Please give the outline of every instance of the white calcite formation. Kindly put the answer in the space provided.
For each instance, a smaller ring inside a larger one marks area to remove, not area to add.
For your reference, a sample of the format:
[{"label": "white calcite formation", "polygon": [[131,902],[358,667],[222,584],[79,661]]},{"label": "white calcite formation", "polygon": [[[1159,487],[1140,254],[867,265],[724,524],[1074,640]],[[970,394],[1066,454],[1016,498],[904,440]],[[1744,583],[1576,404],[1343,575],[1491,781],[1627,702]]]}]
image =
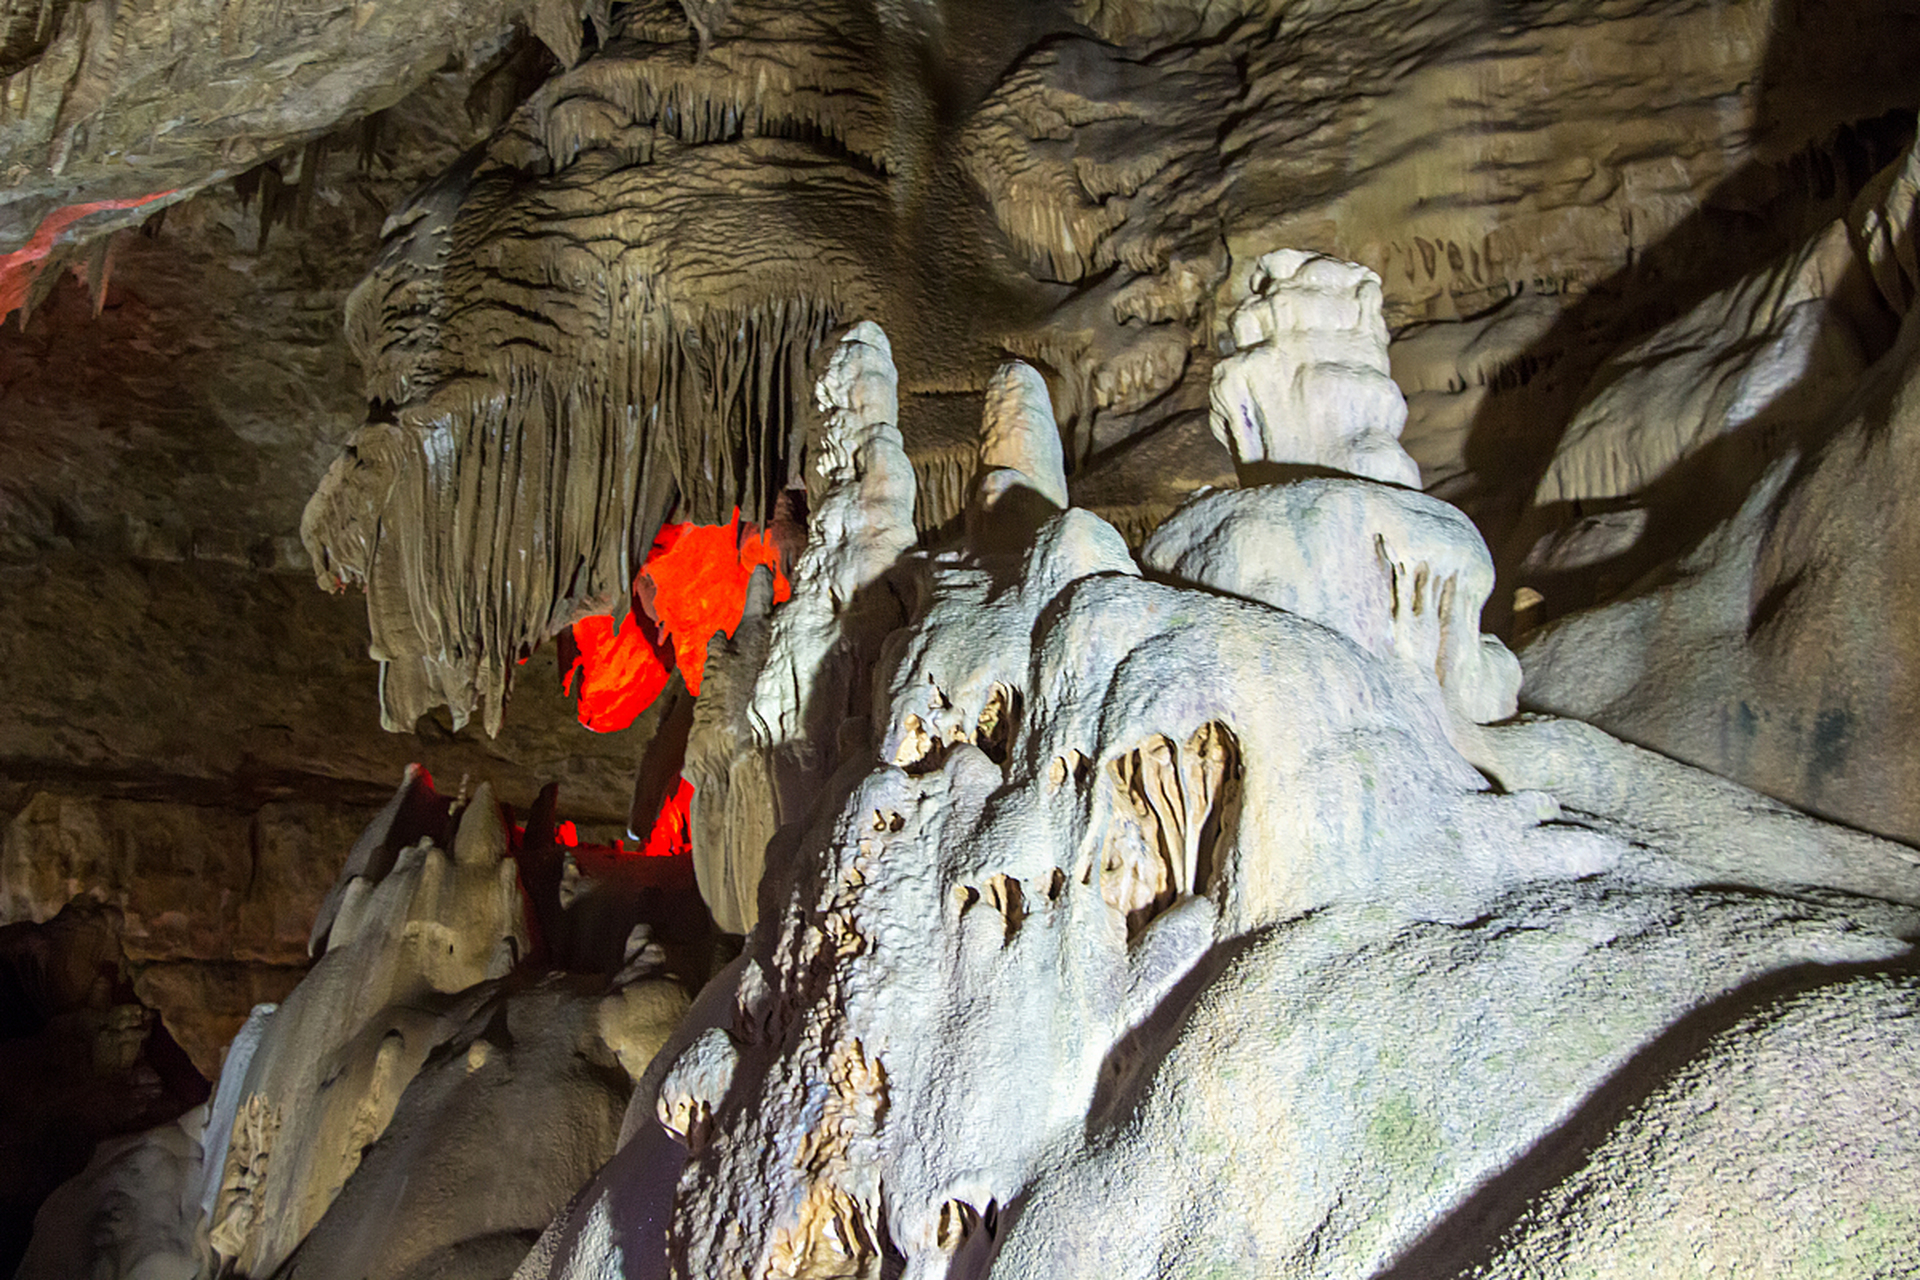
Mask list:
[{"label": "white calcite formation", "polygon": [[[1920,858],[1565,719],[1515,716],[1516,661],[1478,626],[1493,568],[1474,526],[1444,502],[1362,472],[1379,453],[1325,451],[1308,478],[1194,495],[1135,554],[1114,526],[1065,502],[1061,439],[1038,372],[1014,363],[996,375],[959,543],[917,550],[891,347],[875,326],[845,336],[817,390],[807,549],[782,607],[760,577],[746,623],[715,651],[689,751],[700,883],[722,922],[747,931],[743,952],[689,1007],[669,983],[540,973],[500,813],[485,790],[453,807],[413,773],[355,848],[313,931],[314,971],[282,1006],[252,1021],[203,1120],[113,1150],[47,1209],[78,1255],[36,1245],[39,1275],[363,1277],[549,1280],[1057,1277],[1670,1274],[1703,1255],[1732,1274],[1907,1274],[1920,1264],[1920,989],[1907,940],[1920,931]],[[1336,378],[1321,385],[1323,417],[1364,442],[1379,396]]]},{"label": "white calcite formation", "polygon": [[1000,367],[990,381],[985,398],[978,461],[966,523],[968,541],[976,547],[986,548],[1002,543],[1017,547],[1029,539],[1042,521],[1070,505],[1060,437],[1045,381],[1034,367],[1015,360]]},{"label": "white calcite formation", "polygon": [[1252,464],[1305,464],[1418,488],[1419,469],[1398,443],[1406,421],[1406,402],[1390,374],[1380,278],[1367,267],[1287,248],[1262,257],[1253,271],[1252,293],[1232,314],[1230,329],[1237,351],[1218,365],[1212,385],[1210,426],[1244,470]]},{"label": "white calcite formation", "polygon": [[1520,664],[1498,639],[1479,630],[1480,612],[1494,585],[1494,564],[1475,527],[1456,507],[1422,494],[1358,480],[1308,479],[1292,485],[1213,493],[1190,502],[1160,526],[1142,550],[1143,566],[1178,579],[1265,604],[1338,630],[1374,655],[1403,663],[1413,689],[1435,686],[1455,719],[1480,724],[1512,716],[1520,684]]},{"label": "white calcite formation", "polygon": [[729,641],[714,646],[690,736],[686,771],[695,788],[691,817],[698,882],[720,928],[743,933],[753,926],[763,850],[779,826],[804,818],[829,767],[840,724],[865,706],[864,676],[876,656],[875,645],[899,619],[899,608],[881,578],[915,541],[913,472],[899,436],[897,386],[890,344],[877,325],[862,323],[843,338],[816,390],[822,418],[810,441],[808,545],[793,568],[791,598],[768,623],[772,584],[763,572],[751,586],[742,624]]},{"label": "white calcite formation", "polygon": [[81,1276],[112,1280],[197,1280],[205,1261],[201,1207],[197,1199],[203,1176],[202,1134],[209,1114],[200,1106],[173,1122],[143,1133],[102,1143],[81,1174],[61,1185],[39,1210],[28,1250],[15,1273],[16,1280],[66,1280]]},{"label": "white calcite formation", "polygon": [[[1802,1126],[1791,1171],[1807,1218],[1782,1237],[1747,1232],[1721,1249],[1732,1265],[1775,1266],[1842,1239],[1864,1269],[1897,1267],[1920,1221],[1914,1063],[1882,1028],[1916,1013],[1913,982],[1873,975],[1904,960],[1920,897],[1920,869],[1901,847],[1831,827],[1576,724],[1511,716],[1515,662],[1476,626],[1492,570],[1473,527],[1442,504],[1377,480],[1334,478],[1197,496],[1135,559],[1116,530],[1083,510],[1055,511],[1013,546],[977,511],[967,545],[908,556],[889,573],[915,583],[911,619],[880,648],[870,715],[818,743],[818,802],[760,850],[759,916],[738,965],[715,982],[654,1068],[653,1117],[550,1230],[520,1278],[1261,1275],[1452,1274],[1481,1261],[1510,1276],[1557,1274],[1561,1259],[1606,1269],[1617,1218],[1595,1211],[1560,1233],[1527,1212],[1595,1186],[1656,1201],[1661,1187],[1634,1179],[1634,1152],[1651,1152],[1689,1216],[1635,1223],[1634,1257],[1679,1257],[1691,1232],[1757,1220],[1789,1169],[1762,1149],[1786,1112],[1750,1131],[1728,1111],[1669,1126],[1688,1098],[1754,1098],[1747,1063],[1782,1081],[1795,1061],[1827,1061],[1817,1084],[1847,1118]],[[1046,414],[997,418],[1024,424],[1000,458],[1042,457]],[[1368,439],[1365,393],[1325,408],[1351,439]],[[1047,488],[1015,467],[988,495]],[[1771,1171],[1754,1185],[1716,1179],[1718,1165]],[[766,669],[786,661],[776,614]],[[1855,1150],[1872,1134],[1875,1168],[1863,1172]],[[1619,1151],[1588,1151],[1615,1123]]]},{"label": "white calcite formation", "polygon": [[615,1146],[629,1086],[686,1008],[676,984],[650,979],[610,988],[604,977],[544,976],[531,967],[524,892],[502,814],[485,785],[453,812],[413,770],[359,843],[315,930],[316,966],[267,1022],[252,1053],[229,1064],[241,1083],[223,1077],[218,1098],[238,1093],[207,1230],[215,1260],[248,1275],[270,1275],[283,1266],[308,1277],[401,1276],[432,1258],[454,1275],[504,1275],[565,1198]]}]

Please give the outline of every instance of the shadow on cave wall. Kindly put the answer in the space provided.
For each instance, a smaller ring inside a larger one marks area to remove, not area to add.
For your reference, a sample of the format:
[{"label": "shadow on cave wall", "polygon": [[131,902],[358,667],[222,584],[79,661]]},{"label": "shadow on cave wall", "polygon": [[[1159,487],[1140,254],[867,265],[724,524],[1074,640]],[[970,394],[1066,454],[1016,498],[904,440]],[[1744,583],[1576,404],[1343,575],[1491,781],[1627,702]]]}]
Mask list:
[{"label": "shadow on cave wall", "polygon": [[[1524,583],[1542,591],[1545,606],[1528,626],[1629,592],[1733,514],[1771,461],[1792,447],[1813,445],[1822,422],[1797,419],[1793,410],[1761,414],[1733,432],[1709,442],[1631,498],[1533,505],[1534,495],[1603,361],[1717,292],[1785,255],[1840,217],[1874,174],[1896,160],[1915,132],[1915,104],[1920,102],[1920,4],[1912,0],[1778,0],[1753,118],[1754,157],[1714,187],[1693,213],[1655,244],[1629,251],[1628,264],[1562,313],[1544,336],[1504,366],[1500,381],[1516,392],[1489,395],[1468,430],[1464,451],[1468,479],[1445,495],[1472,514],[1490,543],[1502,587],[1487,605],[1485,625],[1502,636],[1514,634],[1513,588]],[[1538,542],[1581,519],[1631,507],[1647,511],[1647,525],[1629,548],[1596,563],[1556,573],[1526,573],[1522,564]],[[1867,338],[1870,358],[1890,348],[1897,321],[1889,310]],[[1878,296],[1857,265],[1840,291]]]}]

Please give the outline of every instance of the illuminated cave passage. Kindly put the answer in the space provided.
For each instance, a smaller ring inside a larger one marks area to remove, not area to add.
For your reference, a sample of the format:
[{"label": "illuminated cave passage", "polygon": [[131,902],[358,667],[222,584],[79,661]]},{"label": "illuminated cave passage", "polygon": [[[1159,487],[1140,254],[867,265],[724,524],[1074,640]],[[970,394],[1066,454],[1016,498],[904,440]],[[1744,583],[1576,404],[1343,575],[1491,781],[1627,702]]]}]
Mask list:
[{"label": "illuminated cave passage", "polygon": [[739,624],[753,568],[765,564],[774,575],[774,600],[786,601],[792,590],[781,568],[781,553],[763,531],[741,528],[738,510],[726,525],[669,524],[662,527],[634,584],[635,610],[619,630],[611,616],[592,616],[571,626],[572,660],[562,675],[563,693],[571,693],[577,676],[579,722],[597,732],[615,732],[629,727],[665,688],[674,670],[679,670],[690,694],[698,696],[709,641],[716,632],[731,634]]}]

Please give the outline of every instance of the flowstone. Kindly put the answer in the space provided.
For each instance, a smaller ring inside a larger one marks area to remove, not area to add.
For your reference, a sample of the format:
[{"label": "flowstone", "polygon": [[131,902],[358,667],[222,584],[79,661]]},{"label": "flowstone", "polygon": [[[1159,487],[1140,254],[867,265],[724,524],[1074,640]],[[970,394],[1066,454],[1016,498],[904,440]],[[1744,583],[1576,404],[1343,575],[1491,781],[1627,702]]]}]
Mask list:
[{"label": "flowstone", "polygon": [[[1401,1258],[1419,1274],[1453,1273],[1495,1253],[1501,1231],[1582,1164],[1582,1123],[1610,1125],[1670,1072],[1737,1070],[1725,1048],[1790,991],[1833,1054],[1875,1053],[1867,1012],[1884,998],[1858,973],[1906,964],[1920,877],[1895,846],[1812,823],[1676,765],[1663,772],[1607,737],[1556,739],[1551,721],[1511,725],[1514,659],[1477,628],[1492,569],[1473,527],[1443,504],[1371,478],[1336,478],[1197,496],[1147,548],[1145,576],[1115,529],[1081,509],[1057,511],[1015,540],[989,517],[1005,494],[1049,488],[1004,460],[1044,457],[1045,415],[1021,410],[987,434],[1006,479],[978,490],[963,546],[904,555],[888,572],[914,602],[872,669],[872,713],[815,742],[818,801],[760,849],[728,848],[761,868],[757,921],[735,970],[716,981],[656,1067],[653,1116],[536,1248],[520,1277],[851,1276],[1373,1275]],[[1849,1098],[1908,1089],[1909,1058],[1892,1054],[1828,1081]],[[1849,1133],[1836,1126],[1809,1136],[1807,1179],[1850,1187]],[[1892,1216],[1920,1225],[1911,1182],[1872,1179]],[[1752,1141],[1731,1122],[1702,1130],[1700,1151],[1748,1151]],[[1920,1166],[1920,1145],[1887,1130],[1887,1169]],[[1391,437],[1391,404],[1380,418],[1349,417],[1349,438]],[[1706,1207],[1738,1221],[1753,1204],[1729,1186]],[[793,661],[776,613],[763,671]],[[1845,1230],[1852,1208],[1836,1202],[1821,1229]],[[1674,820],[1702,803],[1715,830]]]}]

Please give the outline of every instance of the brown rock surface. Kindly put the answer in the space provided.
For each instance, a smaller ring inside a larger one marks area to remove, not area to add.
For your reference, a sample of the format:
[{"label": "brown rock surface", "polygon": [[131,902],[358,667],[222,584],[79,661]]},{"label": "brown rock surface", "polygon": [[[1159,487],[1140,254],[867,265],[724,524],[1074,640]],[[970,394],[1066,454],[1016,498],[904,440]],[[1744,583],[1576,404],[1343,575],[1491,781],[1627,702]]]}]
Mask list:
[{"label": "brown rock surface", "polygon": [[[0,249],[12,249],[27,239],[44,216],[62,206],[192,191],[394,105],[453,62],[484,69],[507,49],[514,23],[539,5],[512,0],[458,3],[381,0],[308,7],[296,16],[271,3],[156,0],[124,5],[104,0],[23,0],[5,9],[0,71]],[[88,221],[87,234],[137,223],[152,212],[148,209]],[[578,6],[550,5],[572,19],[577,44]]]},{"label": "brown rock surface", "polygon": [[[41,998],[0,1039],[0,1274],[12,1271],[34,1208],[55,1183],[77,1171],[98,1139],[147,1127],[178,1114],[218,1071],[228,1038],[254,1002],[280,998],[304,970],[311,915],[353,837],[412,760],[424,760],[452,789],[490,779],[522,806],[551,778],[564,782],[563,813],[594,834],[624,827],[635,735],[600,738],[583,731],[546,681],[529,681],[505,738],[487,743],[430,722],[404,737],[379,733],[376,682],[359,607],[313,592],[297,530],[300,509],[335,446],[363,413],[339,319],[344,298],[373,251],[385,210],[497,120],[491,92],[519,93],[506,76],[471,97],[472,75],[433,73],[422,91],[387,112],[362,164],[344,139],[319,164],[300,226],[290,186],[262,248],[262,192],[245,201],[223,184],[171,209],[154,234],[119,237],[98,316],[83,283],[63,278],[27,324],[0,327],[0,683],[0,922],[0,937],[64,966],[71,920],[87,918],[100,955],[76,994]],[[95,1072],[95,1043],[111,1026],[132,1062]],[[45,982],[36,959],[26,992]]]},{"label": "brown rock surface", "polygon": [[[1564,443],[1557,485],[1594,472],[1595,439],[1625,459],[1615,475],[1670,470],[1657,481],[1631,487],[1648,529],[1618,559],[1644,572],[1616,601],[1552,624],[1523,652],[1529,704],[1573,716],[1823,815],[1920,844],[1920,758],[1912,749],[1912,727],[1920,713],[1920,656],[1909,623],[1916,601],[1911,566],[1920,555],[1920,533],[1909,497],[1919,482],[1910,459],[1920,421],[1920,339],[1901,262],[1912,260],[1911,151],[1870,186],[1847,224],[1836,223],[1802,249],[1705,302],[1617,361],[1632,367],[1600,385],[1599,410],[1575,420],[1594,429]],[[1728,300],[1770,297],[1775,305],[1729,307]],[[1691,433],[1689,448],[1677,459],[1668,444]],[[1545,576],[1538,580],[1551,608],[1556,585]],[[1858,373],[1863,348],[1878,360]],[[1747,388],[1730,396],[1715,381]]]},{"label": "brown rock surface", "polygon": [[267,805],[252,816],[205,806],[40,794],[12,820],[0,858],[0,913],[10,920],[47,921],[77,896],[115,909],[122,920],[122,945],[131,959],[232,959],[282,965],[305,964],[307,928],[340,858],[359,826],[350,811],[313,805]]},{"label": "brown rock surface", "polygon": [[283,1001],[306,972],[304,966],[212,962],[176,961],[143,965],[134,976],[134,991],[141,1003],[156,1012],[170,1034],[203,1077],[216,1081],[228,1047],[255,1005]]},{"label": "brown rock surface", "polygon": [[[1281,245],[1328,252],[1377,270],[1393,324],[1478,315],[1524,294],[1582,296],[1633,275],[1710,292],[1821,202],[1844,205],[1859,181],[1833,169],[1837,132],[1920,97],[1920,62],[1893,33],[1920,31],[1920,12],[1826,2],[1553,4],[1510,20],[1468,5],[1078,6],[1102,41],[1050,8],[953,7],[949,28],[856,0],[819,6],[636,4],[618,14],[612,39],[538,92],[489,142],[398,215],[349,320],[372,409],[310,505],[303,531],[323,582],[365,585],[389,725],[443,704],[497,728],[513,657],[583,612],[623,607],[635,557],[678,502],[701,519],[760,510],[794,474],[809,354],[836,325],[880,320],[902,355],[901,429],[924,482],[922,525],[945,524],[968,478],[947,429],[955,397],[975,395],[1007,352],[1045,366],[1072,466],[1131,477],[1139,509],[1164,509],[1213,465],[1126,467],[1122,457],[1195,412],[1256,257]],[[1502,475],[1508,430],[1551,436],[1554,422],[1432,403],[1419,430],[1430,478],[1476,472],[1461,488],[1503,524],[1539,477]],[[1583,308],[1514,357],[1522,371],[1619,334],[1620,316]],[[1534,403],[1564,412],[1563,389]]]},{"label": "brown rock surface", "polygon": [[[0,661],[11,675],[0,696],[0,811],[10,819],[37,794],[150,802],[203,810],[216,827],[244,832],[263,805],[286,800],[328,807],[356,825],[383,800],[409,760],[423,760],[455,789],[463,776],[496,781],[509,799],[525,805],[548,779],[563,782],[568,816],[614,822],[625,816],[632,746],[581,731],[548,687],[530,684],[509,739],[482,745],[429,723],[407,739],[378,734],[374,682],[357,608],[313,593],[296,531],[302,503],[362,410],[339,320],[345,295],[374,249],[384,211],[425,174],[448,164],[498,117],[467,76],[446,73],[387,113],[363,165],[337,149],[317,169],[305,220],[262,237],[263,203],[220,188],[174,208],[154,235],[121,238],[99,316],[90,315],[85,288],[64,282],[26,327],[0,333],[0,589]],[[217,865],[245,868],[245,845],[206,852]]]}]

